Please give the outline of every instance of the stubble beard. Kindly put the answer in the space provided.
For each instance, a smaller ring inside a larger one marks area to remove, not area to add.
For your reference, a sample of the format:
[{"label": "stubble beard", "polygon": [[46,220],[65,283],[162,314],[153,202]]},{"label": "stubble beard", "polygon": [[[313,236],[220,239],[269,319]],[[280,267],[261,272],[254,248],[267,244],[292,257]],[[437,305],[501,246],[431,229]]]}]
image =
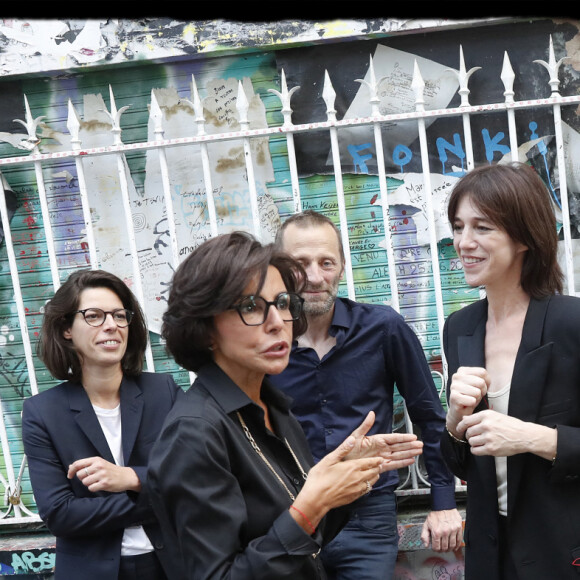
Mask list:
[{"label": "stubble beard", "polygon": [[[303,306],[305,314],[310,317],[316,317],[325,315],[333,309],[336,298],[338,294],[338,283],[332,287],[325,289],[328,295],[325,299],[310,301],[306,298]],[[311,287],[307,289],[320,291],[322,288],[313,288]]]}]

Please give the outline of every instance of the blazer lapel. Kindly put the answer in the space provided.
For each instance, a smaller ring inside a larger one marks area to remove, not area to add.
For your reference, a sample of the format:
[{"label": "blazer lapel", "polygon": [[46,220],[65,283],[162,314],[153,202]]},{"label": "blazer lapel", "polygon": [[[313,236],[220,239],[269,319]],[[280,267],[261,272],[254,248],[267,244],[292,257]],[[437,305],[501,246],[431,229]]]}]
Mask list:
[{"label": "blazer lapel", "polygon": [[542,337],[549,298],[542,300],[531,299],[524,323],[521,343],[516,357],[511,386],[509,408],[509,414],[524,421],[536,421],[546,381],[552,347],[552,343],[542,345]]},{"label": "blazer lapel", "polygon": [[123,456],[125,465],[128,465],[141,422],[144,403],[141,389],[137,384],[135,380],[131,378],[124,377],[121,386],[121,415]]},{"label": "blazer lapel", "polygon": [[[550,298],[540,300],[531,299],[524,324],[522,338],[516,359],[511,385],[508,414],[527,422],[536,422],[546,382],[552,351],[552,343],[541,345],[546,314]],[[508,512],[512,512],[510,506],[514,505],[521,478],[526,457],[525,453],[508,457]]]},{"label": "blazer lapel", "polygon": [[[485,367],[485,333],[487,318],[487,299],[482,299],[472,309],[469,319],[464,321],[463,334],[459,335],[457,340],[458,356],[458,366]],[[474,463],[475,468],[479,471],[481,480],[485,489],[496,498],[497,481],[496,483],[495,461],[492,456],[480,456]],[[473,412],[478,412],[488,408],[487,396],[485,396]]]},{"label": "blazer lapel", "polygon": [[69,382],[66,386],[71,412],[75,415],[75,419],[80,429],[94,446],[98,455],[114,463],[114,460],[107,442],[89,398],[81,384]]}]

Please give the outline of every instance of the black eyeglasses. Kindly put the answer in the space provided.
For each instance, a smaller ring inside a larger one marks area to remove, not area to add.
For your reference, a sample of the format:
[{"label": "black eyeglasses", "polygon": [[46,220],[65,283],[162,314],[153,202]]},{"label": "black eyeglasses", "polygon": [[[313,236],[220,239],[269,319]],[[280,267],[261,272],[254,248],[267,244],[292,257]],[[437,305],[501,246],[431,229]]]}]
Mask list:
[{"label": "black eyeglasses", "polygon": [[110,314],[118,327],[123,328],[127,327],[131,322],[134,313],[127,309],[116,309],[112,311],[104,311],[98,308],[90,308],[82,310],[74,312],[74,314],[81,313],[83,316],[86,323],[93,327],[98,327],[104,324],[107,315]]},{"label": "black eyeglasses", "polygon": [[243,323],[249,326],[256,326],[261,325],[266,321],[270,306],[275,306],[278,311],[281,315],[283,321],[293,321],[298,320],[302,312],[304,299],[297,294],[284,292],[279,294],[274,301],[267,301],[263,298],[259,296],[248,296],[242,297],[238,303],[230,308],[237,311]]}]

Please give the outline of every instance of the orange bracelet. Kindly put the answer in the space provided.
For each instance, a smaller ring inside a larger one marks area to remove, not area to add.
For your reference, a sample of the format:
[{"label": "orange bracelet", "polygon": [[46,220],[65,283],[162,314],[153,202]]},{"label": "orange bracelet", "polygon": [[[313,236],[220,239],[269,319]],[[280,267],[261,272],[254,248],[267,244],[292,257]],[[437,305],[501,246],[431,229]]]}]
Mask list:
[{"label": "orange bracelet", "polygon": [[313,533],[317,532],[316,531],[315,527],[313,525],[306,515],[300,510],[293,505],[291,505],[290,508],[293,509],[301,515],[302,517],[310,527]]}]

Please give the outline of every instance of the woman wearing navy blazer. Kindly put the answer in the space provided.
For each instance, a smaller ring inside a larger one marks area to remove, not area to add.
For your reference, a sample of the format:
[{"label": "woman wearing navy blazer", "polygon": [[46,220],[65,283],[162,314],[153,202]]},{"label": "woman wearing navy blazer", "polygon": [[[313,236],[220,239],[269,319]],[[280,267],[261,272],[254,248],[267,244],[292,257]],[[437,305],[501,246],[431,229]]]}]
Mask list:
[{"label": "woman wearing navy blazer", "polygon": [[444,330],[444,347],[449,369],[447,430],[442,439],[442,453],[456,475],[467,482],[467,505],[465,539],[465,579],[542,580],[579,578],[580,565],[580,298],[562,295],[562,273],[557,261],[557,226],[546,185],[529,165],[519,164],[500,164],[473,169],[456,184],[449,199],[448,216],[453,229],[453,241],[469,286],[485,288],[485,298],[448,316]]},{"label": "woman wearing navy blazer", "polygon": [[28,461],[31,484],[41,518],[56,537],[55,580],[163,580],[169,575],[180,578],[179,559],[167,551],[149,501],[147,475],[149,453],[179,389],[171,375],[141,372],[148,333],[143,313],[135,297],[122,280],[103,270],[82,270],[72,274],[46,305],[38,353],[52,375],[66,381],[24,401],[22,418],[23,442]]}]

